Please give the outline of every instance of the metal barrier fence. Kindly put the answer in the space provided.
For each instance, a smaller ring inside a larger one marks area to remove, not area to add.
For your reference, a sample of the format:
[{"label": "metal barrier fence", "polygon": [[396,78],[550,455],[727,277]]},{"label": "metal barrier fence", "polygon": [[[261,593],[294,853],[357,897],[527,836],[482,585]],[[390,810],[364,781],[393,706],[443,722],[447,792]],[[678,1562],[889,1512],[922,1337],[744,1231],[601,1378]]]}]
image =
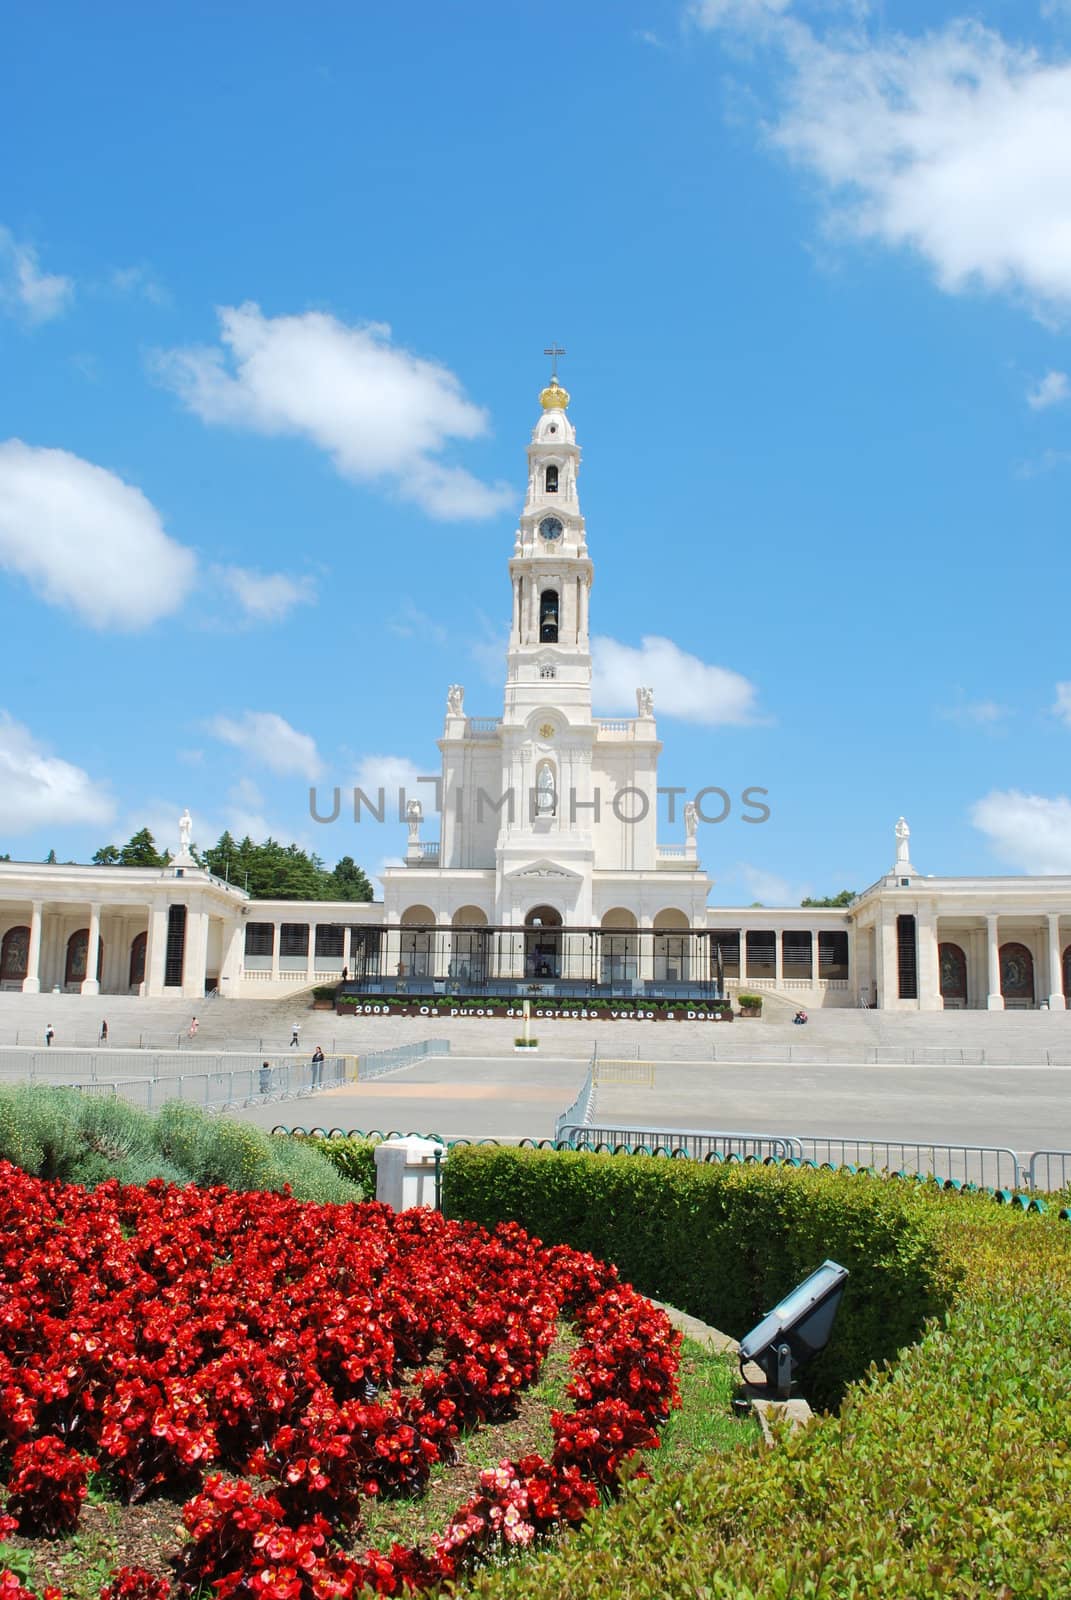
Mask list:
[{"label": "metal barrier fence", "polygon": [[[105,1082],[137,1077],[161,1078],[259,1069],[266,1060],[275,1069],[287,1066],[299,1070],[303,1065],[311,1069],[311,1052],[306,1050],[268,1053],[247,1050],[231,1052],[207,1051],[193,1052],[104,1049],[81,1050],[54,1048],[30,1050],[10,1048],[0,1050],[0,1083],[11,1080],[61,1084],[66,1082],[99,1081]],[[344,1053],[334,1051],[329,1059],[344,1059]]]},{"label": "metal barrier fence", "polygon": [[556,1119],[555,1132],[555,1141],[563,1138],[562,1129],[566,1126],[585,1128],[590,1124],[595,1110],[595,1072],[597,1060],[597,1045],[596,1045],[583,1083],[578,1094],[570,1106]]},{"label": "metal barrier fence", "polygon": [[309,1061],[263,1060],[258,1066],[188,1074],[173,1074],[163,1077],[93,1078],[52,1084],[56,1087],[70,1087],[87,1094],[125,1100],[145,1110],[154,1111],[167,1102],[176,1100],[212,1109],[227,1109],[311,1096],[324,1089],[337,1087],[346,1081],[352,1057],[328,1056],[320,1066]]},{"label": "metal barrier fence", "polygon": [[1027,1178],[1028,1185],[1031,1189],[1053,1192],[1066,1188],[1071,1182],[1071,1151],[1057,1150],[1041,1150],[1033,1153],[1030,1157]]},{"label": "metal barrier fence", "polygon": [[1024,1181],[1021,1164],[1016,1153],[1009,1148],[935,1143],[925,1141],[874,1139],[839,1136],[794,1136],[802,1156],[817,1163],[876,1168],[880,1171],[931,1175],[943,1181],[952,1180],[1000,1189],[1021,1187]]},{"label": "metal barrier fence", "polygon": [[597,1058],[594,1065],[594,1084],[596,1088],[601,1084],[617,1084],[630,1083],[653,1089],[655,1082],[655,1070],[657,1063],[636,1058]]},{"label": "metal barrier fence", "polygon": [[866,1044],[825,1047],[820,1046],[763,1044],[761,1040],[755,1046],[711,1042],[711,1060],[725,1064],[770,1065],[854,1065],[863,1064],[896,1065],[1071,1066],[1071,1046],[1034,1050],[1032,1056],[1011,1048],[977,1047],[908,1047]]},{"label": "metal barrier fence", "polygon": [[738,1131],[690,1130],[562,1123],[556,1137],[575,1148],[627,1150],[633,1153],[678,1153],[697,1160],[704,1160],[711,1156],[765,1159],[787,1159],[801,1156],[799,1142],[790,1136]]},{"label": "metal barrier fence", "polygon": [[412,1064],[418,1060],[449,1055],[451,1050],[451,1040],[441,1037],[401,1045],[376,1051],[364,1052],[358,1058],[357,1079],[361,1082],[374,1080]]}]

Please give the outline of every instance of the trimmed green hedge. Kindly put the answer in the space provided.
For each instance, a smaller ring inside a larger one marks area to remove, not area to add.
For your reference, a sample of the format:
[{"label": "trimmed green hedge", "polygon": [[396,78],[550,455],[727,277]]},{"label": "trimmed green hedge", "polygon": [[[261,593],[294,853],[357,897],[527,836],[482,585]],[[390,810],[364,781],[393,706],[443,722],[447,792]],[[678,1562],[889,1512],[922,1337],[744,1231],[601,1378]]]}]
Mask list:
[{"label": "trimmed green hedge", "polygon": [[847,1173],[742,1165],[706,1165],[690,1161],[475,1146],[452,1149],[444,1168],[444,1210],[489,1226],[510,1218],[549,1242],[564,1242],[614,1261],[632,1284],[739,1338],[792,1287],[829,1256],[848,1268],[850,1277],[832,1343],[807,1372],[805,1390],[818,1405],[835,1402],[847,1382],[862,1375],[871,1360],[888,1360],[919,1335],[925,1319],[948,1306],[958,1277],[939,1252],[933,1229],[933,1196],[917,1189],[875,1184]]},{"label": "trimmed green hedge", "polygon": [[[713,1321],[728,1326],[717,1300],[737,1304],[736,1274],[770,1285],[754,1305],[756,1315],[827,1253],[846,1262],[854,1273],[834,1330],[834,1347],[851,1342],[856,1366],[865,1359],[864,1330],[887,1315],[898,1339],[916,1316],[901,1302],[925,1284],[946,1308],[891,1365],[876,1365],[848,1386],[839,1410],[771,1449],[713,1456],[685,1476],[631,1485],[619,1503],[599,1511],[573,1538],[474,1578],[458,1592],[472,1600],[526,1600],[537,1593],[561,1600],[796,1600],[858,1600],[905,1596],[915,1600],[1064,1600],[1071,1592],[1071,1231],[1052,1212],[1033,1216],[978,1195],[944,1194],[932,1186],[873,1185],[847,1174],[644,1161],[649,1171],[629,1186],[619,1181],[624,1159],[534,1152],[452,1151],[446,1170],[450,1206],[491,1222],[495,1208],[540,1232],[602,1249],[639,1283],[635,1267],[656,1276],[670,1298],[704,1314],[687,1296],[700,1288]],[[739,1235],[736,1246],[721,1228],[729,1215]],[[871,1260],[847,1258],[856,1247],[873,1249]]]},{"label": "trimmed green hedge", "polygon": [[377,1138],[360,1139],[342,1135],[324,1137],[311,1137],[301,1142],[320,1153],[346,1179],[358,1185],[366,1196],[374,1199],[376,1192],[376,1171],[374,1155],[376,1145],[383,1141]]},{"label": "trimmed green hedge", "polygon": [[270,1136],[252,1124],[221,1116],[210,1116],[197,1108],[177,1101],[167,1103],[156,1117],[116,1099],[97,1098],[72,1089],[21,1085],[0,1090],[0,1155],[31,1175],[93,1186],[113,1176],[127,1184],[143,1184],[156,1176],[177,1184],[222,1185],[236,1190],[281,1189],[288,1182],[295,1197],[324,1203],[358,1201],[375,1190],[348,1180],[321,1152],[299,1140]]}]

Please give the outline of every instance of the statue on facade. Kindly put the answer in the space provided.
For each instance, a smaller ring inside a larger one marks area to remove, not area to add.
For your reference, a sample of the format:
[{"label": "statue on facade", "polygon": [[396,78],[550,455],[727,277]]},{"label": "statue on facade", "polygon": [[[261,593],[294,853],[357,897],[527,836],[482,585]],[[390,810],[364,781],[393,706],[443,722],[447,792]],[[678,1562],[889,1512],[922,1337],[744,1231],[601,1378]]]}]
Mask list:
[{"label": "statue on facade", "polygon": [[686,836],[689,842],[694,842],[696,838],[698,821],[698,812],[694,801],[688,801],[683,808]]},{"label": "statue on facade", "polygon": [[551,767],[547,764],[543,764],[540,768],[537,776],[536,793],[536,811],[538,815],[545,816],[553,815],[556,810],[556,797],[554,777]]},{"label": "statue on facade", "polygon": [[453,684],[448,687],[447,700],[447,711],[450,716],[463,716],[464,686]]},{"label": "statue on facade", "polygon": [[421,801],[415,797],[407,801],[406,812],[410,845],[419,842],[419,834],[423,819],[423,809]]},{"label": "statue on facade", "polygon": [[648,718],[653,716],[654,690],[650,687],[638,687],[636,691],[638,714],[641,718]]},{"label": "statue on facade", "polygon": [[187,807],[179,820],[179,852],[181,858],[188,858],[190,854],[190,846],[192,834],[192,817]]},{"label": "statue on facade", "polygon": [[910,864],[909,847],[910,829],[905,819],[902,815],[898,820],[895,828],[896,844],[896,860],[897,866]]}]

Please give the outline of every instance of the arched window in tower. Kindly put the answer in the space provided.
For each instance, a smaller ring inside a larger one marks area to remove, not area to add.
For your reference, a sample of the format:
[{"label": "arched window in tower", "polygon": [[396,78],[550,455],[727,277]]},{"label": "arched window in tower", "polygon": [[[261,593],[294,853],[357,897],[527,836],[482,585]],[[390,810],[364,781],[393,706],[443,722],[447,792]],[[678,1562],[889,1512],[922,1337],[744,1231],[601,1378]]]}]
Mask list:
[{"label": "arched window in tower", "polygon": [[545,489],[547,494],[557,494],[559,487],[559,469],[557,465],[551,464],[545,468]]},{"label": "arched window in tower", "polygon": [[557,643],[559,634],[559,597],[557,591],[548,589],[542,592],[540,599],[540,643]]}]

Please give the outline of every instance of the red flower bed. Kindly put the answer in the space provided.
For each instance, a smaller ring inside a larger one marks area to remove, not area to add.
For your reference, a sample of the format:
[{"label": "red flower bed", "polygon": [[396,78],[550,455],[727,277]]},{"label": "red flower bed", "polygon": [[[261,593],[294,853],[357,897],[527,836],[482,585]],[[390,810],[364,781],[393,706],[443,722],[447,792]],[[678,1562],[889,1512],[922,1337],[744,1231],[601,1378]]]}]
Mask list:
[{"label": "red flower bed", "polygon": [[[677,1403],[678,1338],[664,1314],[619,1281],[615,1269],[563,1246],[545,1247],[511,1223],[490,1233],[422,1210],[396,1215],[380,1205],[320,1206],[279,1195],[106,1184],[92,1192],[29,1177],[0,1162],[0,1475],[7,1487],[0,1528],[45,1537],[75,1528],[91,1470],[102,1470],[127,1502],[158,1491],[189,1496],[183,1516],[189,1539],[176,1558],[171,1591],[181,1598],[209,1585],[221,1600],[344,1600],[364,1583],[384,1594],[426,1588],[456,1574],[491,1547],[526,1544],[558,1523],[575,1523],[619,1482],[623,1462],[658,1443],[657,1428]],[[419,1494],[436,1462],[453,1460],[458,1432],[514,1414],[519,1392],[535,1379],[564,1315],[581,1334],[568,1391],[575,1409],[552,1415],[553,1455],[500,1463],[427,1550],[401,1548],[355,1556],[365,1498]],[[103,1593],[103,1600],[166,1600],[168,1582],[139,1568],[123,1568]],[[22,1600],[18,1578],[1,1574],[0,1600]],[[249,1478],[268,1480],[271,1492],[257,1492]]]}]

